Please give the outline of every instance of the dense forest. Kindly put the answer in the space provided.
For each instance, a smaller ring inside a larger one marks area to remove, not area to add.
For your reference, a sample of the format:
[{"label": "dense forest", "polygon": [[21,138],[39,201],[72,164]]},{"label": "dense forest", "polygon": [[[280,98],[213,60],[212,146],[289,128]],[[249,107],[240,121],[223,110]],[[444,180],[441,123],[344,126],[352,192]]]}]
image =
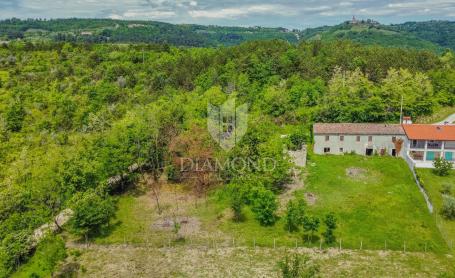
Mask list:
[{"label": "dense forest", "polygon": [[[178,170],[174,160],[179,157],[208,158],[248,157],[258,161],[264,156],[276,158],[277,166],[272,173],[252,169],[242,173],[221,173],[222,182],[234,186],[239,184],[265,200],[280,190],[289,177],[289,163],[283,156],[283,143],[293,147],[310,140],[311,124],[315,122],[398,122],[400,114],[400,99],[404,96],[404,113],[413,117],[431,114],[442,106],[455,106],[455,57],[452,51],[437,56],[434,52],[361,45],[349,42],[308,42],[292,45],[285,41],[248,42],[237,46],[220,48],[178,48],[160,44],[131,45],[30,42],[11,42],[0,47],[0,276],[6,276],[30,256],[30,234],[64,208],[73,207],[79,217],[85,204],[92,210],[100,205],[106,218],[114,205],[113,196],[121,192],[137,175],[123,175],[120,184],[111,184],[112,177],[131,172],[133,164],[135,172],[147,171],[157,176],[166,171],[170,179],[186,179]],[[249,129],[237,146],[229,151],[222,151],[210,137],[207,128],[207,104],[219,105],[234,96],[239,104],[249,103]],[[212,184],[211,178],[204,177],[203,182],[194,184],[196,194],[203,194]],[[77,233],[88,236],[96,232],[79,223],[73,223]],[[280,135],[285,133],[292,135],[283,139]]]}]

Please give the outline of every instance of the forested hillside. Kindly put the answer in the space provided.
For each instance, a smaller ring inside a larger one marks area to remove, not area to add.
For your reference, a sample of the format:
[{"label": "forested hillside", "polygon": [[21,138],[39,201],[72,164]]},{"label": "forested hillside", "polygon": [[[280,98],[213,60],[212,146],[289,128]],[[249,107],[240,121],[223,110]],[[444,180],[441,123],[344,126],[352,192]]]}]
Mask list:
[{"label": "forested hillside", "polygon": [[413,22],[394,25],[383,25],[372,20],[348,21],[338,25],[306,29],[302,31],[282,28],[249,27],[251,28],[192,25],[179,25],[150,21],[129,21],[105,19],[79,19],[29,20],[10,19],[0,21],[0,40],[24,39],[33,41],[42,40],[64,42],[161,43],[165,43],[175,46],[187,46],[210,47],[223,45],[227,46],[236,45],[246,41],[259,40],[281,39],[292,43],[296,43],[301,40],[321,40],[326,41],[349,40],[366,45],[378,45],[389,47],[414,48],[442,52],[447,48],[455,50],[455,22],[443,21]]},{"label": "forested hillside", "polygon": [[308,40],[321,40],[325,41],[344,40],[349,40],[366,45],[370,45],[375,44],[387,47],[396,47],[424,49],[440,52],[447,48],[455,49],[455,44],[452,37],[455,30],[455,25],[451,22],[433,22],[433,21],[417,23],[407,23],[395,25],[383,25],[372,20],[363,20],[361,21],[348,21],[338,25],[332,26],[326,26],[315,28],[310,28],[301,32],[301,38]]},{"label": "forested hillside", "polygon": [[401,24],[393,25],[391,27],[399,31],[403,31],[412,34],[418,38],[432,42],[446,48],[455,49],[455,34],[454,30],[455,26],[455,22],[445,21],[428,21],[426,22],[409,22]]},{"label": "forested hillside", "polygon": [[[109,216],[114,204],[110,196],[123,191],[129,180],[134,180],[134,175],[128,176],[124,182],[113,187],[108,178],[127,172],[133,164],[157,177],[165,170],[172,179],[180,180],[174,164],[175,156],[242,157],[258,160],[265,156],[276,158],[277,166],[272,174],[258,171],[238,173],[223,173],[221,183],[246,184],[243,188],[253,188],[258,196],[271,199],[289,178],[290,165],[283,156],[281,136],[283,126],[292,126],[289,145],[297,145],[309,140],[310,124],[315,121],[332,122],[398,122],[400,110],[400,98],[404,96],[404,113],[413,117],[432,114],[438,107],[455,105],[455,57],[451,51],[439,57],[434,52],[363,46],[348,42],[310,42],[294,45],[284,41],[250,42],[228,48],[178,48],[165,45],[132,45],[11,42],[0,47],[0,276],[7,276],[30,255],[30,234],[63,208],[81,209],[86,203],[91,212],[100,205],[104,216]],[[240,143],[229,152],[222,152],[210,137],[206,128],[208,103],[218,105],[235,96],[238,104],[249,103],[249,130]],[[77,233],[86,236],[94,235],[97,231],[82,227]],[[199,193],[212,183],[205,183],[195,189]]]},{"label": "forested hillside", "polygon": [[69,42],[95,42],[142,43],[166,43],[177,46],[203,46],[234,45],[249,40],[283,39],[292,42],[297,42],[298,38],[296,34],[283,28],[274,28],[254,27],[250,28],[191,25],[179,25],[150,21],[129,21],[105,19],[66,19],[44,20],[27,20],[12,19],[0,21],[0,39],[9,40],[19,38],[24,38],[32,40],[47,40]]}]

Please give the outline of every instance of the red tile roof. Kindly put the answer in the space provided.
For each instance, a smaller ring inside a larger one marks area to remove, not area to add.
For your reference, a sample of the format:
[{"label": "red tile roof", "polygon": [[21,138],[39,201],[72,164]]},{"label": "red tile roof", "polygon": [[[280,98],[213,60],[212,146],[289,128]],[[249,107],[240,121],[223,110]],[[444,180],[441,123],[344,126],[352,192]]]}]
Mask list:
[{"label": "red tile roof", "polygon": [[414,140],[426,140],[447,141],[455,141],[455,125],[439,125],[417,124],[403,124],[403,128],[408,138]]},{"label": "red tile roof", "polygon": [[340,134],[363,135],[403,135],[405,134],[400,124],[382,124],[360,123],[316,123],[313,127],[314,134]]}]

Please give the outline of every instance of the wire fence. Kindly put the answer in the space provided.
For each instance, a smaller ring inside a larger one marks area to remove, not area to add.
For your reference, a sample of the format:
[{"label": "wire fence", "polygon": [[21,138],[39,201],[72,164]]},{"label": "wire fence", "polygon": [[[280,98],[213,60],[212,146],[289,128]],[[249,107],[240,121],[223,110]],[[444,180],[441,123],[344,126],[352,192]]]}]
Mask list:
[{"label": "wire fence", "polygon": [[[310,248],[322,250],[327,249],[350,250],[398,251],[405,252],[416,252],[451,253],[454,251],[455,240],[450,240],[446,246],[430,241],[408,240],[410,241],[385,240],[382,242],[360,239],[357,240],[338,238],[332,243],[328,244],[321,239],[312,241],[295,239],[267,238],[253,238],[233,237],[229,238],[213,237],[196,237],[192,236],[182,237],[176,236],[160,237],[156,237],[144,235],[143,237],[136,236],[133,238],[124,237],[122,243],[121,241],[101,243],[101,245],[105,244],[121,246],[128,246],[154,248],[190,247],[199,248],[231,248],[235,247],[254,248]],[[90,246],[89,242],[86,246]]]}]

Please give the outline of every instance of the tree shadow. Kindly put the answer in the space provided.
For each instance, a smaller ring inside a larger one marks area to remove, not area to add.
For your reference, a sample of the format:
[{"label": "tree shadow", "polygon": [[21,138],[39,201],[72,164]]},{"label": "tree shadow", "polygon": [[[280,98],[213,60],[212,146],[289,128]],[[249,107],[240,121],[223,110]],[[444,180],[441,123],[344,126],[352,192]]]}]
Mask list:
[{"label": "tree shadow", "polygon": [[122,223],[122,221],[118,220],[117,220],[113,223],[109,223],[109,225],[106,225],[101,228],[98,232],[91,235],[90,234],[90,239],[96,239],[94,238],[101,239],[106,238],[110,236]]},{"label": "tree shadow", "polygon": [[303,242],[305,243],[309,243],[311,244],[320,242],[321,238],[319,235],[315,234],[308,233],[304,233],[302,236]]}]

